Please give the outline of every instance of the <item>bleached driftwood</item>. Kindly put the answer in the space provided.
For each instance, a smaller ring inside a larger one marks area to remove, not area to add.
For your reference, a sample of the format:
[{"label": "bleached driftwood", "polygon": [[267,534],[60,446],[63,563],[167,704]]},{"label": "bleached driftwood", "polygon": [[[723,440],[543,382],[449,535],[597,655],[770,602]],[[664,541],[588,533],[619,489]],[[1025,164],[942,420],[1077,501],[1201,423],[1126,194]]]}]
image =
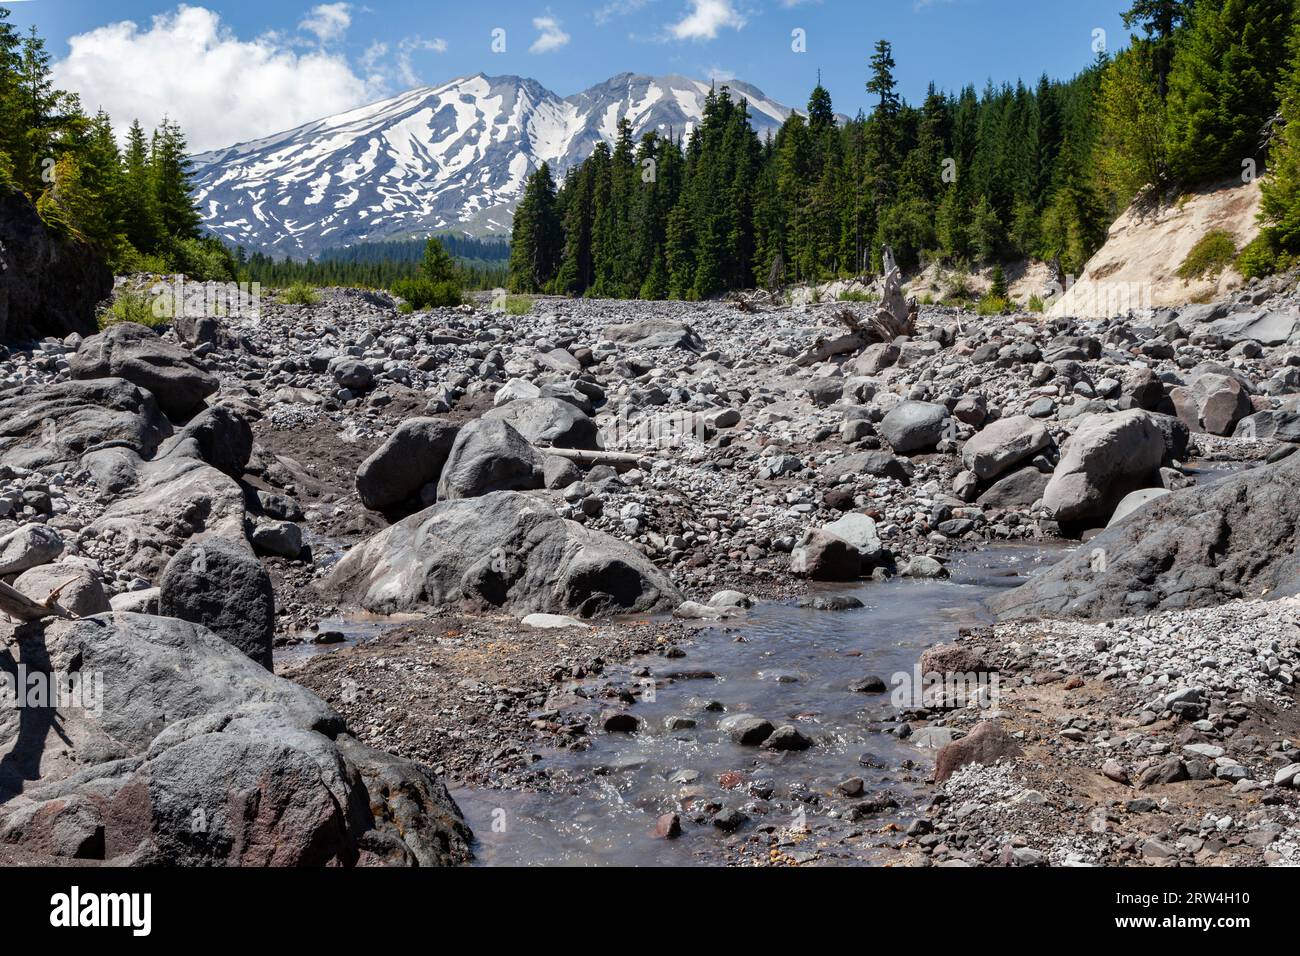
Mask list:
[{"label": "bleached driftwood", "polygon": [[859,348],[875,342],[891,342],[900,337],[911,337],[915,335],[919,307],[915,300],[906,298],[902,288],[902,274],[897,265],[891,247],[885,246],[883,253],[883,262],[885,270],[882,299],[873,315],[863,318],[851,309],[844,309],[838,315],[839,320],[849,328],[853,334],[861,336],[863,341]]},{"label": "bleached driftwood", "polygon": [[832,339],[818,339],[811,348],[798,355],[794,360],[795,366],[804,367],[820,363],[838,355],[855,353],[866,347],[870,343],[865,331],[854,331],[849,334]]},{"label": "bleached driftwood", "polygon": [[648,456],[628,453],[609,451],[559,448],[536,448],[540,454],[556,456],[587,467],[593,467],[597,465],[608,465],[621,472],[629,471],[637,467]]},{"label": "bleached driftwood", "polygon": [[37,602],[0,580],[0,610],[13,619],[23,622],[35,621],[50,617],[68,618],[72,616],[57,603],[56,599],[61,588],[52,593],[44,602]]}]

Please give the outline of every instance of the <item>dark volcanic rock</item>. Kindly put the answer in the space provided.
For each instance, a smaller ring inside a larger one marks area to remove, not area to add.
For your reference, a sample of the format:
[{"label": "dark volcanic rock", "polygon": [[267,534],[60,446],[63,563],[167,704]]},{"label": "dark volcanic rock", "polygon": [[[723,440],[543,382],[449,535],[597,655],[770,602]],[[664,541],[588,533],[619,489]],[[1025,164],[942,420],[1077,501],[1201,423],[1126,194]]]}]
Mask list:
[{"label": "dark volcanic rock", "polygon": [[670,580],[635,549],[613,537],[561,518],[545,501],[515,492],[497,492],[478,498],[442,502],[396,524],[353,548],[325,581],[325,587],[375,612],[390,613],[422,607],[461,603],[478,608],[501,608],[521,615],[535,612],[589,616],[626,611],[669,610],[682,602],[682,596]]},{"label": "dark volcanic rock", "polygon": [[101,333],[86,339],[71,360],[72,376],[77,379],[123,378],[152,393],[163,412],[174,421],[187,419],[202,408],[204,399],[219,388],[219,379],[195,365],[188,354],[165,341],[145,326],[126,322],[113,325]]},{"label": "dark volcanic rock", "polygon": [[85,244],[50,234],[31,203],[23,194],[0,189],[0,341],[51,336],[62,338],[75,332],[87,336],[96,333],[96,306],[113,292],[113,276],[107,265]]},{"label": "dark volcanic rock", "polygon": [[162,439],[171,434],[171,428],[151,394],[122,379],[105,378],[92,381],[67,381],[54,383],[38,390],[20,384],[0,388],[0,452],[6,464],[30,468],[36,468],[76,462],[88,451],[109,443],[130,449],[143,458],[153,457]]},{"label": "dark volcanic rock", "polygon": [[1300,456],[1292,456],[1272,465],[1253,469],[1205,487],[1179,491],[1155,500],[1047,571],[1018,588],[996,597],[990,606],[1004,618],[1051,616],[1102,619],[1151,611],[1207,606],[1242,597],[1280,597],[1300,591]]},{"label": "dark volcanic rock", "polygon": [[275,596],[269,575],[250,550],[223,538],[209,537],[190,542],[172,557],[162,574],[160,602],[162,614],[205,626],[270,670],[275,624]]},{"label": "dark volcanic rock", "polygon": [[505,421],[531,443],[541,443],[560,448],[596,450],[601,447],[595,421],[571,403],[557,398],[542,397],[534,399],[519,399],[492,409],[484,414],[484,419]]},{"label": "dark volcanic rock", "polygon": [[459,431],[458,426],[446,420],[434,418],[413,418],[402,422],[385,443],[363,462],[356,475],[356,487],[364,505],[371,510],[383,510],[417,498],[425,485],[437,484]]},{"label": "dark volcanic rock", "polygon": [[[470,833],[444,786],[426,768],[369,748],[348,734],[343,718],[310,692],[261,668],[203,627],[169,618],[115,613],[24,628],[17,641],[25,656],[39,649],[55,668],[102,676],[101,707],[60,710],[59,745],[74,761],[39,761],[43,776],[20,785],[9,766],[0,769],[0,789],[18,785],[23,795],[0,806],[0,841],[48,857],[100,859],[117,865],[200,866],[450,865],[468,859]],[[31,746],[19,724],[0,723],[0,748],[24,757]]]},{"label": "dark volcanic rock", "polygon": [[206,408],[188,422],[167,446],[166,453],[171,454],[181,453],[196,457],[237,480],[242,476],[252,454],[253,440],[251,428],[241,414],[229,407],[219,405]]},{"label": "dark volcanic rock", "polygon": [[441,501],[471,498],[497,491],[538,489],[543,486],[545,475],[545,461],[526,439],[506,422],[480,418],[461,427],[442,470],[437,489],[437,499]]}]

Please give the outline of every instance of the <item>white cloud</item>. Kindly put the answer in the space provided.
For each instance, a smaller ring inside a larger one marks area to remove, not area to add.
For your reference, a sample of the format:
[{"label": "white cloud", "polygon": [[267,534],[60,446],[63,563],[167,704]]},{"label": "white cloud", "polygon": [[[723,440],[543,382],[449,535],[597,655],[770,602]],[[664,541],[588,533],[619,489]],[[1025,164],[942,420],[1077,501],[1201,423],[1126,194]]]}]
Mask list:
[{"label": "white cloud", "polygon": [[375,41],[367,48],[361,59],[361,66],[369,74],[370,82],[377,84],[397,83],[405,88],[417,87],[423,83],[412,62],[412,54],[416,52],[430,52],[442,54],[449,48],[446,40],[439,38],[428,39],[414,34],[400,41],[394,53],[387,42]]},{"label": "white cloud", "polygon": [[648,3],[655,2],[655,0],[612,0],[595,11],[594,16],[595,22],[599,25],[603,25],[615,18],[629,15],[645,7]]},{"label": "white cloud", "polygon": [[87,110],[106,109],[121,131],[136,117],[148,128],[158,123],[165,115],[181,124],[194,151],[217,148],[291,128],[302,123],[372,102],[387,91],[379,77],[361,78],[342,56],[320,50],[298,53],[284,39],[271,35],[243,41],[221,22],[219,14],[204,8],[181,5],[175,11],[155,16],[147,29],[130,20],[111,24],[69,38],[69,56],[53,65],[54,78],[58,87],[79,93]]},{"label": "white cloud", "polygon": [[344,36],[351,25],[351,5],[346,2],[336,2],[313,7],[300,23],[298,28],[314,34],[322,44],[338,41]]},{"label": "white cloud", "polygon": [[711,40],[716,38],[719,30],[725,27],[740,30],[746,25],[746,18],[733,7],[731,0],[690,0],[690,9],[682,19],[668,28],[671,36],[679,40]]},{"label": "white cloud", "polygon": [[539,54],[555,51],[567,45],[570,41],[570,35],[564,32],[558,19],[548,14],[534,18],[533,25],[539,32],[539,36],[530,48],[530,53]]}]

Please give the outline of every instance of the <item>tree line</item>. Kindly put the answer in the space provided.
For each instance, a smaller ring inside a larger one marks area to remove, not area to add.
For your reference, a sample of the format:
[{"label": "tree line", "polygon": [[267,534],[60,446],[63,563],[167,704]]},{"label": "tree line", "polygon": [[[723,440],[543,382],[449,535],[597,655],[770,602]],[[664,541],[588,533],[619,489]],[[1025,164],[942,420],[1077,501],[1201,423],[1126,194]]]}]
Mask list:
[{"label": "tree line", "polygon": [[724,86],[708,95],[701,124],[690,135],[649,133],[634,142],[630,124],[622,122],[614,146],[602,144],[559,183],[545,163],[529,178],[513,226],[509,284],[513,291],[648,298],[703,298],[739,289],[878,272],[887,244],[905,269],[937,262],[963,267],[1033,257],[1077,274],[1104,240],[1109,224],[1136,198],[1162,199],[1224,177],[1261,174],[1270,158],[1278,171],[1266,185],[1266,211],[1279,226],[1266,232],[1273,259],[1300,238],[1300,124],[1272,124],[1285,132],[1271,142],[1264,134],[1281,105],[1284,120],[1300,113],[1300,55],[1295,0],[1136,0],[1122,15],[1133,36],[1118,56],[1099,51],[1094,63],[1070,80],[968,87],[952,95],[931,87],[920,106],[909,105],[898,93],[892,47],[883,39],[873,48],[866,84],[872,111],[841,122],[821,84],[813,90],[805,113],[793,113],[776,133],[761,141],[750,122],[747,104]]},{"label": "tree line", "polygon": [[[283,256],[280,260],[262,253],[247,254],[241,247],[235,251],[241,277],[272,288],[282,288],[301,283],[319,286],[349,286],[371,288],[392,288],[394,283],[419,276],[429,254],[428,239],[378,241],[325,249],[314,259],[296,261]],[[460,280],[467,289],[488,289],[503,286],[507,279],[508,244],[503,240],[474,238],[454,235],[440,235],[432,238],[455,262]]]}]

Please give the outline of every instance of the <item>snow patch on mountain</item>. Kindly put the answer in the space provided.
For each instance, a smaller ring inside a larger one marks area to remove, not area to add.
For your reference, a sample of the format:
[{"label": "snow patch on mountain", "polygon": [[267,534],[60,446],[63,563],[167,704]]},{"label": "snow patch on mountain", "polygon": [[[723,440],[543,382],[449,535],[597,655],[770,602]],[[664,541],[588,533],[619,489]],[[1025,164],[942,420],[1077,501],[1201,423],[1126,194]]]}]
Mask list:
[{"label": "snow patch on mountain", "polygon": [[[654,77],[627,73],[564,99],[533,80],[517,77],[467,76],[437,87],[420,88],[271,136],[194,156],[196,197],[206,228],[228,242],[253,251],[303,258],[327,247],[455,230],[471,235],[507,234],[527,177],[545,161],[558,176],[590,155],[600,141],[613,143],[620,118],[631,121],[636,138],[651,130],[689,136],[700,122],[711,84],[681,76]],[[748,84],[731,82],[732,95],[748,98],[752,122],[761,135],[778,127],[791,111]]]}]

